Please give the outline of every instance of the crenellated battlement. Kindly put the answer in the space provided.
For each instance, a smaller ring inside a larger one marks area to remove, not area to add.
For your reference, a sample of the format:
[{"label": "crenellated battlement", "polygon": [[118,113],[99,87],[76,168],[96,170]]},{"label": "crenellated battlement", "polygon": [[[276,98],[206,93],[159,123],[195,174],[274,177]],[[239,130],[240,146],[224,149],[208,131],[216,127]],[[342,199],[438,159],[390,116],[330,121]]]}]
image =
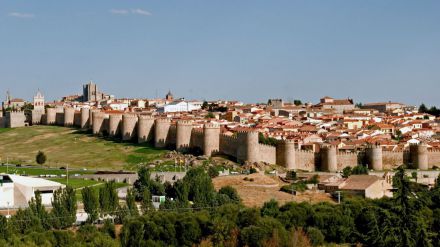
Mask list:
[{"label": "crenellated battlement", "polygon": [[231,136],[223,134],[220,134],[220,138],[221,138],[233,141],[238,141],[238,137],[236,136]]},{"label": "crenellated battlement", "polygon": [[137,119],[138,117],[138,115],[133,113],[125,113],[124,115],[123,113],[123,118],[128,118]]},{"label": "crenellated battlement", "polygon": [[208,129],[212,129],[210,128],[215,129],[220,128],[220,125],[219,125],[215,123],[205,123],[203,126],[203,128]]},{"label": "crenellated battlement", "polygon": [[177,123],[177,125],[184,125],[191,126],[193,125],[193,121],[191,120],[178,120]]},{"label": "crenellated battlement", "polygon": [[239,135],[254,134],[259,134],[259,132],[255,130],[242,130],[234,132],[237,133]]},{"label": "crenellated battlement", "polygon": [[13,111],[7,111],[6,114],[7,116],[7,114],[12,115],[20,115],[26,113],[23,111],[15,110]]},{"label": "crenellated battlement", "polygon": [[338,156],[357,156],[360,154],[357,152],[343,152],[338,150],[336,153]]},{"label": "crenellated battlement", "polygon": [[141,119],[144,120],[153,120],[154,121],[155,120],[154,116],[150,115],[140,115],[138,116],[140,121]]},{"label": "crenellated battlement", "polygon": [[167,118],[156,118],[154,121],[157,123],[171,123],[171,119]]}]

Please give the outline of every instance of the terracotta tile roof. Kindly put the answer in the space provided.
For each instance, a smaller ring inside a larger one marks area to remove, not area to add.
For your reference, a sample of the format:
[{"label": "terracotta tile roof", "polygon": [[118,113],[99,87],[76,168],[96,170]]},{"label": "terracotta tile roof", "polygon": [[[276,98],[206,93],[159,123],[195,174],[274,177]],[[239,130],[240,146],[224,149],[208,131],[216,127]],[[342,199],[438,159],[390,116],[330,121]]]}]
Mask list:
[{"label": "terracotta tile roof", "polygon": [[345,181],[341,188],[341,189],[348,190],[365,190],[377,181],[381,179],[380,178],[376,176],[372,175],[353,175],[349,177],[348,177]]}]

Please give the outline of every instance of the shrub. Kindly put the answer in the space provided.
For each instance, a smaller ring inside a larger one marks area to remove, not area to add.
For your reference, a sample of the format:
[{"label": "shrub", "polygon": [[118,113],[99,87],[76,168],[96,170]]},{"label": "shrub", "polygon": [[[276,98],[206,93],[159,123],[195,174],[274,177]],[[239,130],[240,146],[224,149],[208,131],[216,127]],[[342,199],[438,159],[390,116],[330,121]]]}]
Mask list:
[{"label": "shrub", "polygon": [[310,241],[313,246],[320,246],[324,244],[324,236],[320,230],[316,228],[312,227],[308,227],[306,231],[306,233]]}]

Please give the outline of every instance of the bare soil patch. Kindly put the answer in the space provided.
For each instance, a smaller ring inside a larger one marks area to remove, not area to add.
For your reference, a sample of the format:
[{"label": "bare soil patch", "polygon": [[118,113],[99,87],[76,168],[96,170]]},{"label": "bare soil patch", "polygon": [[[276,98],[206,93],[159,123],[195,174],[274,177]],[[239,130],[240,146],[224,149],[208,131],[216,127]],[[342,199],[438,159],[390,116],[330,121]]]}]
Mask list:
[{"label": "bare soil patch", "polygon": [[[288,184],[283,182],[276,177],[255,173],[256,174],[245,175],[225,176],[214,178],[213,183],[216,190],[218,190],[224,186],[231,186],[235,188],[241,198],[244,205],[250,207],[261,207],[266,202],[272,199],[274,199],[278,201],[280,205],[284,205],[285,203],[293,201],[298,202],[304,202],[317,203],[325,201],[328,202],[333,202],[333,201],[328,194],[313,191],[309,191],[299,195],[293,195],[280,191],[281,186]],[[244,181],[245,177],[255,180],[253,181]]]}]

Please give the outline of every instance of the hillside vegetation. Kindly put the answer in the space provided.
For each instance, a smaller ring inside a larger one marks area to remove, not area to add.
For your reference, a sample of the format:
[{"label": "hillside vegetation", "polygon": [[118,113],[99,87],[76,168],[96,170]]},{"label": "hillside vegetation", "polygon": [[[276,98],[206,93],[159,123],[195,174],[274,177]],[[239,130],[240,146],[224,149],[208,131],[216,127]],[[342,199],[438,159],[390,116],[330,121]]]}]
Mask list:
[{"label": "hillside vegetation", "polygon": [[35,157],[38,151],[43,151],[47,156],[47,160],[44,166],[55,167],[60,167],[79,168],[116,170],[127,169],[137,169],[137,164],[150,162],[162,157],[166,150],[159,150],[146,145],[141,145],[130,143],[123,143],[118,140],[108,140],[101,138],[95,137],[89,134],[74,129],[52,126],[34,126],[14,129],[0,129],[0,154],[1,162],[5,163],[8,157],[9,163],[20,164],[36,164]]}]

